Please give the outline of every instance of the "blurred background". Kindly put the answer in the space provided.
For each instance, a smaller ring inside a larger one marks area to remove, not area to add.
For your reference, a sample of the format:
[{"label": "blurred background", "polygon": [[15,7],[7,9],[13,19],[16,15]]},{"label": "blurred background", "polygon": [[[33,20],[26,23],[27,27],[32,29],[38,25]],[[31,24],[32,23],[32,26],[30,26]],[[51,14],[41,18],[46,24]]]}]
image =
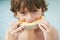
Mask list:
[{"label": "blurred background", "polygon": [[[13,13],[10,11],[10,2],[11,0],[0,0],[0,40],[5,40],[5,35],[10,23],[14,22],[17,19],[13,16]],[[48,11],[47,12],[45,12],[45,15],[46,17],[45,18],[46,18],[46,20],[48,20],[52,26],[53,25],[57,30],[59,34],[59,37],[60,37],[60,0],[46,0],[47,4],[50,4],[48,5]],[[60,38],[59,39],[60,39]]]}]

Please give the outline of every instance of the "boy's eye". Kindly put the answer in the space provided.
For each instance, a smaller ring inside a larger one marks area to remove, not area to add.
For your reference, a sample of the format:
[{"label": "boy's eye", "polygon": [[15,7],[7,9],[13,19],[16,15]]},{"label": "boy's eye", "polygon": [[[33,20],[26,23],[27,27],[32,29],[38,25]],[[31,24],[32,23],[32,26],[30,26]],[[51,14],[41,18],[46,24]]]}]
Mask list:
[{"label": "boy's eye", "polygon": [[32,11],[35,12],[37,12],[37,10]]},{"label": "boy's eye", "polygon": [[21,12],[21,14],[25,14],[25,12]]},{"label": "boy's eye", "polygon": [[21,12],[22,15],[23,13],[23,15],[27,13],[25,12]]}]

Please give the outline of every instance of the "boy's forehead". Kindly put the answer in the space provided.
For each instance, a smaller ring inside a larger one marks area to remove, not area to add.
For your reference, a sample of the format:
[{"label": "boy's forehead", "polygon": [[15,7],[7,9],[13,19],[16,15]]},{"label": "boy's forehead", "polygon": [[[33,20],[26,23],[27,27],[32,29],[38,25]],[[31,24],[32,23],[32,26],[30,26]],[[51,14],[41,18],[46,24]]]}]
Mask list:
[{"label": "boy's forehead", "polygon": [[35,10],[40,10],[38,8],[32,9],[34,10],[28,11],[31,10],[26,7],[21,7],[20,12],[22,11],[33,12]]},{"label": "boy's forehead", "polygon": [[20,11],[27,11],[29,10],[25,7],[24,9],[23,7],[18,11],[22,12]]},{"label": "boy's forehead", "polygon": [[[24,11],[33,12],[33,11],[38,9],[35,5],[31,4],[31,6],[28,2],[28,5],[26,2],[22,1],[20,7],[19,11]],[[29,5],[30,5],[30,6],[29,7]]]}]

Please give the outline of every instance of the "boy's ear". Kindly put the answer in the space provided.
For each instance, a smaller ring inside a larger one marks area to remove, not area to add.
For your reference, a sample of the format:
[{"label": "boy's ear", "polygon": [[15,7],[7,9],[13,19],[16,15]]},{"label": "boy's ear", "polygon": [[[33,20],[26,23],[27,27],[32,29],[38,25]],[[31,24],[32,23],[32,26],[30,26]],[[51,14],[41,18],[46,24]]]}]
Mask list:
[{"label": "boy's ear", "polygon": [[14,14],[14,15],[17,19],[18,18],[17,13],[16,11]]},{"label": "boy's ear", "polygon": [[15,11],[14,14],[15,18],[17,14]]},{"label": "boy's ear", "polygon": [[42,13],[42,16],[44,16],[44,12],[42,8],[40,8],[40,12]]}]

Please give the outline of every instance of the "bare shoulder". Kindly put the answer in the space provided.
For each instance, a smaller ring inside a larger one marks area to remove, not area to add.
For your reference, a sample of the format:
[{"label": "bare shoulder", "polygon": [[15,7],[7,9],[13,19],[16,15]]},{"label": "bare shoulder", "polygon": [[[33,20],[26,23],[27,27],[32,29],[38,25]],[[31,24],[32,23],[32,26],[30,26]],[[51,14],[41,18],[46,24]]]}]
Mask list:
[{"label": "bare shoulder", "polygon": [[56,28],[52,26],[51,27],[51,31],[53,39],[54,40],[59,40],[58,32]]},{"label": "bare shoulder", "polygon": [[58,34],[58,32],[56,28],[52,26],[51,25],[51,30],[54,34]]}]

